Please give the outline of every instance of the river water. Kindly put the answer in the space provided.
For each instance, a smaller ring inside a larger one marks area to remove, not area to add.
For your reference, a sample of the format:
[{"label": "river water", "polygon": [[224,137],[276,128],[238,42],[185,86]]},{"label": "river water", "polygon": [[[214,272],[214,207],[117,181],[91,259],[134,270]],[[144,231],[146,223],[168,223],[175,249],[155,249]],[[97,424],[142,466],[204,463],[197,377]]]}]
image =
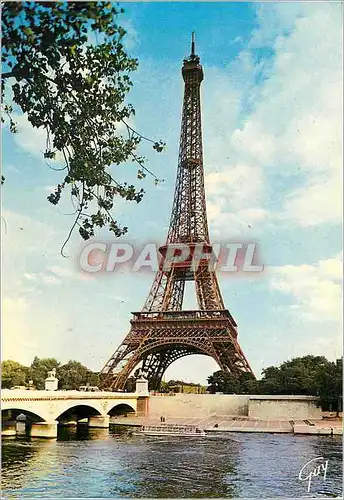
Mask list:
[{"label": "river water", "polygon": [[[109,430],[96,430],[61,428],[57,441],[22,438],[3,438],[2,471],[2,492],[4,498],[107,498],[111,497],[162,498],[189,498],[232,497],[249,498],[289,497],[331,497],[342,496],[342,441],[340,436],[297,436],[290,434],[229,433],[218,435],[209,435],[204,438],[163,438],[136,436],[121,432],[112,426]],[[307,493],[307,482],[298,479],[300,469],[309,461],[317,457],[324,457],[328,462],[326,481],[321,475],[312,479],[309,493]]]}]

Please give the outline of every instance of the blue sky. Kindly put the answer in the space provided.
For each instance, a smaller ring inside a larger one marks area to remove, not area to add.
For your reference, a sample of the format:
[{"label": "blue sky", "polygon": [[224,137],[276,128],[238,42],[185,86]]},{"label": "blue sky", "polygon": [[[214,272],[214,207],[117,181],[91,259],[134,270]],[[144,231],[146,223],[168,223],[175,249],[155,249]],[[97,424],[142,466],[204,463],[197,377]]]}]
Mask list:
[{"label": "blue sky", "polygon": [[[183,88],[180,70],[183,58],[189,54],[190,32],[196,30],[196,47],[205,71],[202,94],[205,181],[211,240],[226,242],[257,241],[265,270],[259,276],[224,274],[219,277],[223,297],[239,326],[239,342],[258,376],[264,367],[300,355],[323,354],[333,359],[341,355],[341,103],[341,6],[334,3],[171,3],[126,3],[123,22],[128,32],[126,43],[129,53],[139,59],[139,70],[133,75],[134,87],[129,98],[137,110],[133,125],[144,134],[167,142],[167,150],[158,156],[145,144],[142,148],[152,170],[166,181],[158,187],[148,178],[141,182],[147,194],[139,206],[119,201],[115,213],[131,230],[124,240],[139,243],[164,241],[170,216],[176,171]],[[80,272],[77,260],[83,244],[76,235],[67,246],[68,259],[60,256],[60,249],[71,223],[68,199],[58,208],[51,206],[45,198],[59,181],[59,174],[48,169],[42,158],[45,131],[33,130],[22,116],[17,116],[19,134],[3,133],[3,167],[6,183],[3,189],[3,357],[29,364],[35,355],[56,357],[63,361],[77,359],[94,369],[99,369],[129,331],[130,312],[141,309],[155,275],[147,273],[118,273],[86,276]],[[217,366],[210,358],[191,356],[178,361],[169,368],[167,378],[183,377],[191,381],[204,382]],[[127,165],[114,170],[118,178],[133,177],[136,172]],[[97,240],[111,240],[107,233],[98,233]],[[193,304],[191,294],[186,303]]]}]

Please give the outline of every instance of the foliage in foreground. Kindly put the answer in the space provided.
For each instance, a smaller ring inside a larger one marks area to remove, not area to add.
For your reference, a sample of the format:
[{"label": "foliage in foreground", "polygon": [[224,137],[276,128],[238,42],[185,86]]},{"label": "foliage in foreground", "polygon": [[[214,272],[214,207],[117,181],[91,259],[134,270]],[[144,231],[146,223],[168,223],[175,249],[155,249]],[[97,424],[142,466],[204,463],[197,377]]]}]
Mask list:
[{"label": "foliage in foreground", "polygon": [[137,149],[142,139],[152,142],[154,150],[161,152],[165,144],[147,139],[130,126],[130,119],[136,114],[133,106],[127,102],[127,96],[132,86],[130,75],[138,67],[138,61],[127,54],[124,44],[125,30],[118,24],[122,11],[115,2],[3,2],[2,7],[2,109],[7,117],[10,131],[16,133],[16,113],[24,113],[33,127],[46,129],[45,161],[52,169],[57,170],[61,176],[54,192],[47,197],[54,206],[58,204],[64,191],[69,191],[75,211],[75,218],[70,234],[77,227],[82,239],[88,239],[94,235],[95,228],[108,227],[117,237],[128,231],[111,214],[117,196],[140,203],[144,191],[127,182],[119,182],[116,178],[116,167],[127,161],[130,174],[131,165],[136,165],[137,179],[143,179],[148,173],[158,180],[145,166],[145,159],[138,153]]}]

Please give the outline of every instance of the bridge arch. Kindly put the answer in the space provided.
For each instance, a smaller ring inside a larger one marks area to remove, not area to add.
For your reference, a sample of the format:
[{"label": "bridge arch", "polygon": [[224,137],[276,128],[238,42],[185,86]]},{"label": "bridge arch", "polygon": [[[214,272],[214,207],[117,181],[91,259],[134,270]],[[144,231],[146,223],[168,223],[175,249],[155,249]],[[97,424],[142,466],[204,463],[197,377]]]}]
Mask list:
[{"label": "bridge arch", "polygon": [[30,420],[30,421],[35,422],[44,422],[47,418],[41,414],[34,412],[29,409],[25,408],[24,404],[23,407],[10,407],[2,409],[1,408],[1,412],[2,420],[16,420],[18,416],[22,414]]},{"label": "bridge arch", "polygon": [[194,354],[180,356],[172,360],[172,362],[168,364],[164,373],[164,381],[177,380],[175,379],[193,382],[196,373],[200,379],[196,382],[202,384],[200,385],[208,386],[207,378],[220,369],[219,365],[217,363],[211,356],[196,353]]},{"label": "bridge arch", "polygon": [[106,413],[110,416],[124,416],[130,414],[134,414],[136,413],[136,409],[131,405],[127,403],[121,403],[119,402],[112,406],[112,408]]},{"label": "bridge arch", "polygon": [[101,411],[96,407],[91,404],[77,404],[73,403],[63,410],[64,411],[59,410],[59,414],[55,418],[56,421],[61,422],[68,420],[73,417],[79,420],[93,416],[97,416],[101,415]]},{"label": "bridge arch", "polygon": [[[159,371],[154,379],[154,386],[158,386],[167,367],[179,358],[196,354],[212,357],[221,369],[221,362],[212,346],[209,344],[204,345],[201,340],[190,339],[186,338],[181,342],[171,342],[167,345],[174,348],[177,352],[173,353],[173,356],[169,362],[157,359],[159,366]],[[161,348],[167,343],[163,340],[159,338],[148,344],[144,345],[134,352],[132,356],[127,363],[118,374],[116,378],[116,382],[112,384],[111,388],[123,389],[128,378],[140,364],[145,356],[147,358],[155,355],[159,359]],[[152,378],[150,381],[151,389],[153,389]]]},{"label": "bridge arch", "polygon": [[139,348],[132,356],[117,376],[114,386],[118,389],[123,389],[128,378],[140,364],[145,356],[147,358],[155,358],[156,364],[160,367],[153,378],[150,377],[149,370],[145,375],[150,381],[150,390],[160,385],[161,380],[165,372],[170,365],[176,361],[187,356],[200,355],[213,359],[219,369],[224,368],[221,360],[211,344],[208,343],[204,345],[200,340],[190,339],[185,339],[181,342],[170,342],[167,347],[175,349],[171,356],[164,360],[164,352],[161,353],[161,348],[166,342],[158,338],[154,341]]}]

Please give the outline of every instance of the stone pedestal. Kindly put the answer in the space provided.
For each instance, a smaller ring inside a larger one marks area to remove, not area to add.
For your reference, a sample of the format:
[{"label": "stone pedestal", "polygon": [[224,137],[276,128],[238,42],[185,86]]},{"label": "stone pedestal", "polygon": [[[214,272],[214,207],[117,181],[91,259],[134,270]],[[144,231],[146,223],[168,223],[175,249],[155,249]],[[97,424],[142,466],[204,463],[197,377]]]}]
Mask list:
[{"label": "stone pedestal", "polygon": [[148,416],[149,412],[149,397],[139,397],[137,400],[137,409],[136,413],[138,417],[144,417]]},{"label": "stone pedestal", "polygon": [[48,372],[48,375],[46,379],[45,380],[45,390],[50,391],[56,391],[58,388],[58,380],[56,377],[56,369],[52,369],[54,370]]},{"label": "stone pedestal", "polygon": [[28,433],[30,437],[47,438],[57,438],[57,422],[53,422],[49,423],[45,422],[38,422],[36,423],[32,423],[28,429]]},{"label": "stone pedestal", "polygon": [[144,396],[148,397],[149,396],[148,385],[148,380],[142,377],[141,377],[136,380],[136,394],[139,394],[140,396]]},{"label": "stone pedestal", "polygon": [[50,391],[56,391],[58,388],[58,379],[56,378],[52,378],[46,378],[45,381],[45,390]]},{"label": "stone pedestal", "polygon": [[92,416],[88,418],[88,427],[95,428],[109,428],[109,425],[110,417],[107,415],[103,416]]},{"label": "stone pedestal", "polygon": [[16,421],[14,420],[2,420],[2,423],[1,436],[5,437],[6,436],[15,436],[16,434]]}]

